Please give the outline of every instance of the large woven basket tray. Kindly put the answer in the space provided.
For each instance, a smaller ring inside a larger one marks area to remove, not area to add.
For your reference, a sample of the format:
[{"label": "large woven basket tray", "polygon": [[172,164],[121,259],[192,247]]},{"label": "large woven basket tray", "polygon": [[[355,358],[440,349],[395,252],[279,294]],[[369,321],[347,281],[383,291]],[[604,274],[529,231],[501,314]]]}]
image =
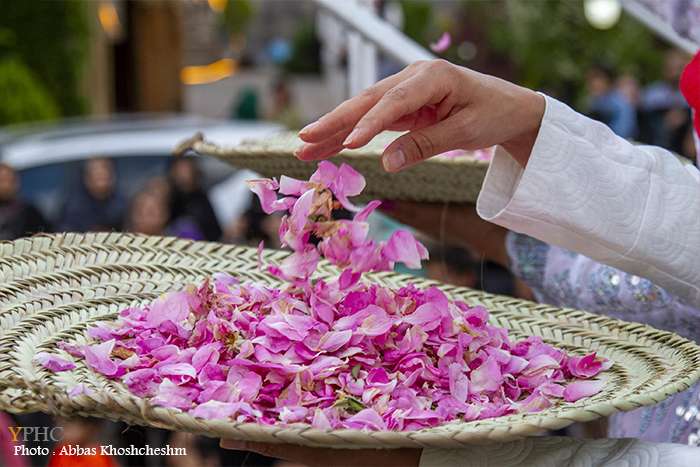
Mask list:
[{"label": "large woven basket tray", "polygon": [[[360,149],[343,151],[332,160],[337,163],[348,163],[365,176],[368,185],[359,200],[370,198],[433,202],[475,202],[481,188],[489,162],[468,156],[449,158],[443,157],[433,158],[421,164],[394,174],[387,173],[381,166],[380,159],[384,149],[399,134],[387,132],[379,135],[368,145]],[[278,177],[284,175],[306,180],[316,168],[316,163],[300,161],[292,154],[302,143],[295,133],[284,133],[264,140],[249,140],[233,147],[223,147],[203,140],[200,134],[180,146],[179,153],[191,149],[199,154],[217,157],[239,168],[247,168],[267,177]]]},{"label": "large woven basket tray", "polygon": [[[558,309],[448,285],[439,285],[449,295],[472,304],[481,303],[491,311],[493,323],[508,328],[515,338],[537,334],[550,343],[579,354],[593,350],[615,362],[611,369],[601,374],[606,383],[601,393],[574,403],[563,403],[535,414],[521,414],[474,422],[455,422],[436,428],[410,432],[371,432],[355,430],[317,430],[305,425],[277,426],[196,419],[180,411],[153,406],[147,401],[134,396],[121,384],[96,374],[79,361],[74,371],[53,374],[31,360],[39,351],[56,351],[57,342],[86,343],[85,329],[97,320],[113,319],[123,307],[152,300],[162,293],[202,279],[216,272],[227,271],[243,280],[277,284],[273,278],[258,271],[256,250],[245,247],[123,234],[60,234],[0,243],[0,408],[15,411],[42,410],[65,416],[92,416],[219,437],[331,447],[454,447],[476,442],[511,439],[562,427],[576,421],[587,421],[615,412],[652,404],[685,389],[700,377],[700,348],[682,337],[639,324],[627,323],[571,309]],[[368,279],[394,288],[412,282],[424,287],[435,283],[396,273],[369,274]],[[90,393],[71,398],[66,391],[84,382]],[[286,252],[265,251],[265,261],[278,262]],[[318,274],[326,277],[338,274],[334,268],[324,263]]]}]

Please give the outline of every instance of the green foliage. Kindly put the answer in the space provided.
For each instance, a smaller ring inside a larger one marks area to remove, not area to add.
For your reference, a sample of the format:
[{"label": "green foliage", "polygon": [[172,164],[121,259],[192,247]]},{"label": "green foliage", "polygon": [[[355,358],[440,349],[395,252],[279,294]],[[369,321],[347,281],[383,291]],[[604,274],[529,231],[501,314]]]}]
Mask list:
[{"label": "green foliage", "polygon": [[0,103],[0,125],[23,122],[52,119],[57,117],[59,113],[56,103],[39,80],[33,74],[21,61],[10,58],[0,59]]},{"label": "green foliage", "polygon": [[432,20],[432,14],[433,8],[428,1],[422,0],[402,0],[400,2],[403,14],[403,32],[415,41],[421,44],[426,44],[428,40],[427,34],[429,32]]},{"label": "green foliage", "polygon": [[235,34],[239,34],[244,32],[254,13],[254,8],[252,2],[249,0],[228,0],[223,13],[223,21],[225,26],[229,33]]},{"label": "green foliage", "polygon": [[318,40],[313,21],[308,21],[301,24],[294,35],[292,42],[292,54],[289,60],[283,64],[284,71],[288,73],[305,74],[319,74],[321,69],[320,56],[320,43]]},{"label": "green foliage", "polygon": [[575,97],[581,97],[586,70],[593,64],[599,62],[612,64],[621,72],[631,72],[643,81],[649,81],[657,78],[661,69],[662,56],[653,34],[636,21],[624,14],[615,26],[607,30],[594,29],[584,18],[582,1],[565,1],[547,0],[529,1],[507,0],[503,2],[465,2],[466,12],[473,11],[483,14],[488,23],[488,37],[493,48],[516,64],[520,80],[526,86],[562,93],[567,89],[574,89]]},{"label": "green foliage", "polygon": [[[3,113],[3,119],[17,114],[24,119],[33,114],[42,119],[58,115],[70,116],[82,113],[85,109],[85,104],[80,92],[80,87],[87,50],[89,29],[84,1],[15,1],[3,2],[0,18],[0,59],[5,64],[0,76],[4,86],[11,84],[15,87],[15,94],[3,94],[2,105],[15,109],[12,114]],[[37,109],[19,109],[23,105],[30,103]],[[18,77],[29,80],[21,86]],[[10,76],[3,75],[11,72]]]}]

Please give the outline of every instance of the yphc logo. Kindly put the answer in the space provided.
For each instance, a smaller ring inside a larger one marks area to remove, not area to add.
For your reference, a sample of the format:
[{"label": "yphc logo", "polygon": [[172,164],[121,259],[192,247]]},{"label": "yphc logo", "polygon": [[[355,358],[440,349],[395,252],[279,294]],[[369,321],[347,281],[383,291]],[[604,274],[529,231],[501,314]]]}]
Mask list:
[{"label": "yphc logo", "polygon": [[63,437],[63,427],[43,427],[37,426],[33,427],[9,426],[8,429],[12,438],[13,442],[38,442],[47,443],[60,441]]}]

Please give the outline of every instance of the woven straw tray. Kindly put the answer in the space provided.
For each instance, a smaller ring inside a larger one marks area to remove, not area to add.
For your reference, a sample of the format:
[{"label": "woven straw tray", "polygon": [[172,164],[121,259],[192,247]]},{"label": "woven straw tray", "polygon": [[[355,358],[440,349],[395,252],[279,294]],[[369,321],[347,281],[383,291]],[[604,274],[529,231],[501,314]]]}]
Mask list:
[{"label": "woven straw tray", "polygon": [[[385,199],[433,202],[475,202],[481,188],[489,162],[468,156],[451,158],[443,157],[432,158],[421,164],[394,174],[386,173],[379,162],[384,149],[399,133],[386,132],[378,136],[368,145],[360,149],[343,151],[332,160],[337,163],[347,163],[363,174],[367,182],[367,187],[359,199]],[[250,169],[266,177],[278,177],[284,175],[306,180],[315,171],[316,163],[300,161],[292,154],[302,143],[295,133],[284,133],[264,140],[250,140],[233,147],[222,147],[207,141],[199,134],[179,146],[177,152],[182,153],[190,149],[201,155],[214,156],[240,168]]]},{"label": "woven straw tray", "polygon": [[[276,285],[276,280],[258,271],[256,250],[246,247],[124,234],[60,234],[0,243],[0,408],[17,412],[41,410],[64,416],[85,415],[218,437],[341,448],[377,447],[388,448],[429,446],[436,447],[456,447],[475,442],[512,439],[562,427],[576,421],[587,421],[619,411],[656,403],[688,387],[700,377],[700,347],[676,335],[639,324],[632,324],[570,309],[559,309],[447,285],[439,285],[449,296],[484,305],[491,311],[493,323],[508,328],[515,338],[537,334],[550,343],[579,354],[592,350],[615,362],[611,369],[601,374],[606,383],[601,393],[574,403],[562,403],[535,414],[520,414],[473,422],[454,422],[435,428],[409,432],[372,432],[356,430],[317,430],[305,425],[274,426],[196,419],[177,410],[156,407],[130,393],[123,385],[90,371],[81,360],[73,372],[51,373],[31,360],[38,351],[54,351],[58,342],[86,343],[85,329],[95,321],[114,318],[123,307],[152,300],[165,291],[176,289],[217,272],[228,272],[242,279]],[[412,282],[421,287],[435,283],[407,275],[392,273],[368,274],[368,279],[395,288]],[[90,389],[88,394],[70,398],[66,391],[82,382]],[[265,262],[279,262],[287,253],[279,251],[265,251]],[[329,277],[338,272],[326,263],[319,268],[319,276]]]}]

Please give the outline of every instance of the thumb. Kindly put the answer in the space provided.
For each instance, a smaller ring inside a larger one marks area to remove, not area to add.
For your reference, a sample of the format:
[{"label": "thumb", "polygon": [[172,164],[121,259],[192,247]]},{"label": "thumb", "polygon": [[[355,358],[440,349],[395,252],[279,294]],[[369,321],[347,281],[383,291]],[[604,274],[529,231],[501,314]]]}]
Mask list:
[{"label": "thumb", "polygon": [[447,119],[433,125],[408,132],[396,139],[385,149],[382,160],[383,168],[389,172],[396,172],[436,155],[450,150],[459,148],[459,142],[461,138],[461,132],[454,119]]}]

